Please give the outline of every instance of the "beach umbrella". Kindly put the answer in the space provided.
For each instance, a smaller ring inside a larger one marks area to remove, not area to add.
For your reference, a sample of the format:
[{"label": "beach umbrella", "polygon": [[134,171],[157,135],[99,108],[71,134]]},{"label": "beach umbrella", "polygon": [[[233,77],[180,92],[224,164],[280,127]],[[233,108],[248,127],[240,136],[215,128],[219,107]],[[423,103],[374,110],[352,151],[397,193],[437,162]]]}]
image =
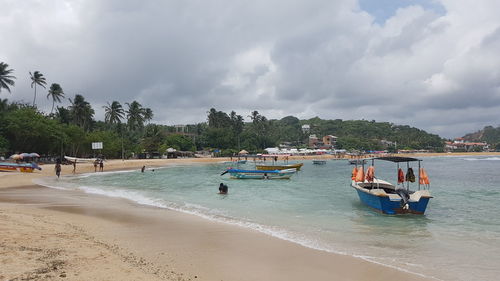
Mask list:
[{"label": "beach umbrella", "polygon": [[19,154],[14,154],[9,157],[10,158],[14,160],[24,159],[23,158],[23,156]]},{"label": "beach umbrella", "polygon": [[242,150],[237,154],[248,154],[248,151],[244,150]]},{"label": "beach umbrella", "polygon": [[177,149],[171,148],[167,148],[167,152],[175,152],[176,150]]}]

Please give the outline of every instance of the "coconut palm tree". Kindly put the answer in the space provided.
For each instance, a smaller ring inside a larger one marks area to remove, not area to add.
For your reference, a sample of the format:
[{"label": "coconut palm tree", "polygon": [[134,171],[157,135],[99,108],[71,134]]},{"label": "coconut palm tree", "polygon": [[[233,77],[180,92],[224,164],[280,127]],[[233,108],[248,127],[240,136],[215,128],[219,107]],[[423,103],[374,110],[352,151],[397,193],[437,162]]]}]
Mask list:
[{"label": "coconut palm tree", "polygon": [[134,130],[143,128],[145,119],[144,116],[145,110],[142,106],[141,104],[136,101],[131,102],[133,103],[126,103],[127,107],[128,105],[128,110],[126,111],[127,115],[127,124],[130,130],[134,131]]},{"label": "coconut palm tree", "polygon": [[55,83],[53,83],[50,87],[47,96],[47,100],[50,96],[51,97],[53,102],[52,105],[51,114],[52,114],[54,107],[55,102],[56,100],[59,104],[60,103],[62,98],[64,98],[64,94],[63,90],[59,84]]},{"label": "coconut palm tree", "polygon": [[94,113],[95,113],[90,104],[86,101],[82,95],[76,94],[74,100],[69,99],[71,104],[70,107],[71,117],[74,123],[79,126],[85,130],[89,127],[92,122]]},{"label": "coconut palm tree", "polygon": [[122,120],[125,116],[125,112],[121,104],[117,101],[113,101],[110,105],[108,101],[108,105],[103,107],[105,110],[105,122],[110,124],[121,123],[121,118]]},{"label": "coconut palm tree", "polygon": [[33,107],[35,106],[36,96],[36,89],[37,85],[41,86],[41,87],[45,88],[46,82],[46,80],[44,76],[43,78],[43,74],[38,71],[36,71],[32,74],[33,73],[29,72],[31,80],[32,80],[31,87],[32,89],[34,85],[34,94]]},{"label": "coconut palm tree", "polygon": [[14,86],[15,83],[13,79],[17,78],[11,75],[13,71],[13,69],[8,69],[9,65],[3,62],[0,62],[0,93],[2,89],[6,89],[9,93],[11,92],[9,86]]}]

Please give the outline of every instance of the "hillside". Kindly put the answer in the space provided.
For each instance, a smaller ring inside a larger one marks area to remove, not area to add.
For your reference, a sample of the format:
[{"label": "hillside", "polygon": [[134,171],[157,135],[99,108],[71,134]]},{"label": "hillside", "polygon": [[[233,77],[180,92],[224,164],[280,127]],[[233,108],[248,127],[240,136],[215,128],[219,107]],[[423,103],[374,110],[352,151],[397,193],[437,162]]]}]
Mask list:
[{"label": "hillside", "polygon": [[487,126],[483,128],[483,129],[476,132],[467,134],[463,137],[466,141],[479,142],[485,142],[498,149],[500,146],[500,127],[495,128],[492,126]]}]

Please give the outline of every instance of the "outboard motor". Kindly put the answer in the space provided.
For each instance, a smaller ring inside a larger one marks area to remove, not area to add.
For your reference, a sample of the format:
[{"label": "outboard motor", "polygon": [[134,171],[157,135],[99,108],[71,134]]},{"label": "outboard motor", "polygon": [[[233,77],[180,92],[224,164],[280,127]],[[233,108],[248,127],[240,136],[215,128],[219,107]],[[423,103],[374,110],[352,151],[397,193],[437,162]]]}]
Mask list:
[{"label": "outboard motor", "polygon": [[402,201],[401,205],[403,209],[408,209],[409,207],[408,203],[409,201],[411,192],[406,189],[402,188],[395,190],[396,194],[398,194],[402,199]]}]

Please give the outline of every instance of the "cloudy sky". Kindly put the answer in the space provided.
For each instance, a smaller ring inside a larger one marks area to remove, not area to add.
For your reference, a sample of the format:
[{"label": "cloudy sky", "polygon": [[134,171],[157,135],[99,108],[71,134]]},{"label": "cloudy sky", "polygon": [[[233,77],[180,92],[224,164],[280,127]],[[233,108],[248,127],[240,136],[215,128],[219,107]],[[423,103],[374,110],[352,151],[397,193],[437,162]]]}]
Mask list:
[{"label": "cloudy sky", "polygon": [[[500,126],[500,0],[286,0],[148,0],[78,0],[70,1],[0,0],[0,61],[8,63],[17,79],[11,94],[2,90],[0,98],[32,102],[34,90],[30,88],[29,72],[37,70],[43,73],[49,83],[60,83],[69,98],[81,93],[93,106],[98,120],[103,118],[103,105],[114,100],[124,103],[136,100],[155,112],[154,122],[171,125],[206,121],[206,113],[211,107],[228,112],[232,110],[245,117],[254,109],[269,118],[281,118],[292,114],[302,119],[318,116],[324,119],[365,119],[411,125],[445,137],[456,137],[482,128],[487,125]],[[50,111],[51,103],[46,97],[46,90],[41,90],[36,103],[46,111]]]}]

